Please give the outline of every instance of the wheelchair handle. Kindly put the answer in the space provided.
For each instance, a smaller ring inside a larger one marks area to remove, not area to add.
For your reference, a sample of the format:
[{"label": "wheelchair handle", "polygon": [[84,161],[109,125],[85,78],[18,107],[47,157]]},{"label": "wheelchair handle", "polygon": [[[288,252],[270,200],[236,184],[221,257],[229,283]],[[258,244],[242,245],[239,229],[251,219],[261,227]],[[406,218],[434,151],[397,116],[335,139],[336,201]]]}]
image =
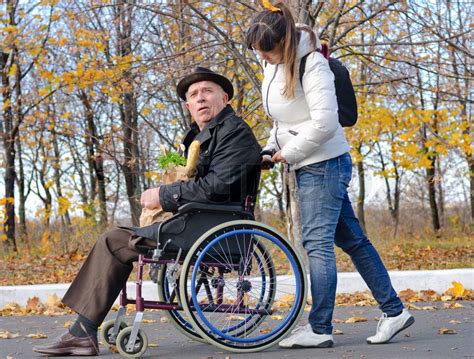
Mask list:
[{"label": "wheelchair handle", "polygon": [[[262,158],[267,155],[271,157],[273,157],[273,155],[277,152],[274,150],[264,150],[260,152],[261,159]],[[263,170],[267,170],[273,168],[275,164],[272,162],[271,162],[265,161],[267,162],[262,162],[262,166],[261,169]]]},{"label": "wheelchair handle", "polygon": [[274,150],[264,150],[260,152],[260,156],[262,157],[266,155],[269,155],[270,157],[274,157],[272,156],[277,152]]}]

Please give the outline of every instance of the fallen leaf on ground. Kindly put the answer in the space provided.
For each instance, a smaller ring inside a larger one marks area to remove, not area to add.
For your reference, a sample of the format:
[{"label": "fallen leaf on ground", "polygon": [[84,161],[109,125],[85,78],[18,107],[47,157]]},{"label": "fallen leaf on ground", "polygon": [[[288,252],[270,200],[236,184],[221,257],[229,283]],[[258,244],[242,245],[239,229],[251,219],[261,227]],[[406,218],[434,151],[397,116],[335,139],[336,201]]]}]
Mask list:
[{"label": "fallen leaf on ground", "polygon": [[19,337],[21,335],[18,333],[12,333],[6,330],[0,330],[0,339],[11,339]]},{"label": "fallen leaf on ground", "polygon": [[279,321],[283,319],[284,318],[280,315],[272,315],[271,318],[273,320],[279,320]]},{"label": "fallen leaf on ground", "polygon": [[60,307],[62,306],[61,299],[55,294],[51,294],[46,297],[45,305],[48,307]]},{"label": "fallen leaf on ground", "polygon": [[161,317],[160,320],[161,323],[169,323],[169,319],[166,317]]},{"label": "fallen leaf on ground", "polygon": [[150,343],[149,345],[148,343],[148,347],[159,347],[159,344]]},{"label": "fallen leaf on ground", "polygon": [[411,333],[409,332],[405,332],[404,336],[407,337],[411,337]]},{"label": "fallen leaf on ground", "polygon": [[362,322],[366,322],[367,320],[367,318],[363,317],[352,317],[348,318],[345,322],[346,323],[351,323]]},{"label": "fallen leaf on ground", "polygon": [[444,303],[444,308],[447,309],[458,309],[463,308],[465,307],[461,304],[456,302],[452,302],[450,303]]},{"label": "fallen leaf on ground", "polygon": [[[64,322],[64,327],[68,328],[72,326],[74,322],[73,320],[68,320]],[[100,330],[100,327],[97,329]]]},{"label": "fallen leaf on ground", "polygon": [[465,292],[465,289],[463,285],[459,282],[453,281],[452,283],[453,287],[449,288],[448,291],[450,294],[456,298],[459,298],[463,296]]},{"label": "fallen leaf on ground", "polygon": [[26,335],[26,337],[36,339],[42,339],[47,338],[49,337],[42,332],[36,332],[38,333],[33,333]]},{"label": "fallen leaf on ground", "polygon": [[232,315],[227,318],[227,319],[231,321],[240,321],[245,320],[245,317],[236,315]]},{"label": "fallen leaf on ground", "polygon": [[34,296],[34,297],[28,299],[27,302],[26,309],[29,310],[33,310],[37,308],[37,307],[40,303],[40,301],[38,297]]},{"label": "fallen leaf on ground", "polygon": [[457,334],[457,331],[453,329],[443,328],[445,327],[438,329],[438,334]]},{"label": "fallen leaf on ground", "polygon": [[342,330],[336,329],[333,330],[333,335],[342,335],[344,334]]},{"label": "fallen leaf on ground", "polygon": [[144,319],[143,318],[142,323],[147,324],[156,323],[156,320]]},{"label": "fallen leaf on ground", "polygon": [[458,324],[462,322],[458,320],[457,320],[450,320],[449,323],[454,324]]}]

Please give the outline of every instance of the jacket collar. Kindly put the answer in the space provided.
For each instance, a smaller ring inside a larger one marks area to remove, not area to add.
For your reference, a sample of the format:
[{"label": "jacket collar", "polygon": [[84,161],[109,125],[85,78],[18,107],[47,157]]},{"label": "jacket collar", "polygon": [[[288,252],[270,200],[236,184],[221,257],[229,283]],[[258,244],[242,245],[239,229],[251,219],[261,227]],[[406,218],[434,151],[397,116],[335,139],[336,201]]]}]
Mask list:
[{"label": "jacket collar", "polygon": [[214,119],[213,118],[201,132],[195,121],[192,123],[190,129],[186,133],[183,139],[183,143],[187,149],[195,137],[199,135],[199,139],[202,144],[204,142],[213,136],[211,133],[214,128],[221,124],[229,117],[235,114],[233,108],[228,104]]},{"label": "jacket collar", "polygon": [[297,23],[296,26],[299,33],[299,42],[298,44],[296,58],[299,59],[312,52],[317,51],[321,49],[321,44],[317,32],[313,30],[313,32],[316,38],[316,48],[314,48],[311,42],[310,37],[307,31],[302,29],[308,27],[306,25]]}]

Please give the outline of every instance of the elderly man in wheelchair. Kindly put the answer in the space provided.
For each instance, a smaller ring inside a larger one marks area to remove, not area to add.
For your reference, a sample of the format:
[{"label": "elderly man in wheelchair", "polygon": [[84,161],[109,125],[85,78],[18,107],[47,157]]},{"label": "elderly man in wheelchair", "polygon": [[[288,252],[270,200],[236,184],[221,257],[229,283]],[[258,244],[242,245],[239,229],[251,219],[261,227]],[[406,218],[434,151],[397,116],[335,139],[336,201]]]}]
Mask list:
[{"label": "elderly man in wheelchair", "polygon": [[[105,232],[96,243],[62,301],[77,313],[77,319],[68,331],[52,343],[34,347],[34,351],[49,355],[99,355],[97,332],[100,325],[102,343],[110,348],[115,346],[124,357],[140,357],[147,348],[147,338],[140,326],[146,308],[162,309],[180,332],[197,341],[207,342],[227,350],[239,352],[250,352],[264,349],[277,343],[296,323],[304,308],[306,293],[306,276],[298,255],[284,237],[270,227],[253,220],[253,205],[260,177],[261,149],[249,126],[235,114],[228,102],[233,96],[233,86],[227,78],[206,68],[199,67],[178,83],[177,94],[184,100],[194,122],[184,138],[183,143],[187,149],[193,140],[199,140],[201,144],[196,177],[190,181],[180,181],[147,190],[141,195],[141,205],[146,208],[153,208],[158,205],[175,215],[165,221],[141,228],[121,227]],[[159,301],[145,300],[140,293],[144,265],[150,265],[151,278],[158,284]],[[136,261],[138,261],[136,299],[127,299],[126,283]],[[126,304],[136,303],[136,314],[132,326],[127,326],[123,320]],[[120,293],[120,306],[116,319],[103,323],[104,319]]]}]

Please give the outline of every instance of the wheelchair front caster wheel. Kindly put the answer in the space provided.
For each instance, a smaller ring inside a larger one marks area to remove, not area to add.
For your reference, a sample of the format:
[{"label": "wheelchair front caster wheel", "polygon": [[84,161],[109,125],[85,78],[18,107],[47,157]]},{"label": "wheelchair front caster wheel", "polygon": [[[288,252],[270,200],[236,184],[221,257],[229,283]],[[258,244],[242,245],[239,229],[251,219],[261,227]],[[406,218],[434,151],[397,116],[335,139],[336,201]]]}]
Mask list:
[{"label": "wheelchair front caster wheel", "polygon": [[[104,322],[101,326],[100,335],[99,333],[100,339],[104,346],[106,346],[109,350],[113,351],[116,347],[116,342],[118,335],[118,333],[116,337],[113,336],[113,330],[115,322],[115,320],[111,320]],[[119,326],[119,334],[124,328],[128,327],[126,323],[122,321]]]},{"label": "wheelchair front caster wheel", "polygon": [[119,352],[123,357],[128,358],[139,358],[144,354],[147,349],[148,345],[148,339],[145,333],[140,329],[136,339],[135,344],[131,351],[127,350],[128,344],[133,327],[129,326],[120,331],[116,341],[116,345]]}]

